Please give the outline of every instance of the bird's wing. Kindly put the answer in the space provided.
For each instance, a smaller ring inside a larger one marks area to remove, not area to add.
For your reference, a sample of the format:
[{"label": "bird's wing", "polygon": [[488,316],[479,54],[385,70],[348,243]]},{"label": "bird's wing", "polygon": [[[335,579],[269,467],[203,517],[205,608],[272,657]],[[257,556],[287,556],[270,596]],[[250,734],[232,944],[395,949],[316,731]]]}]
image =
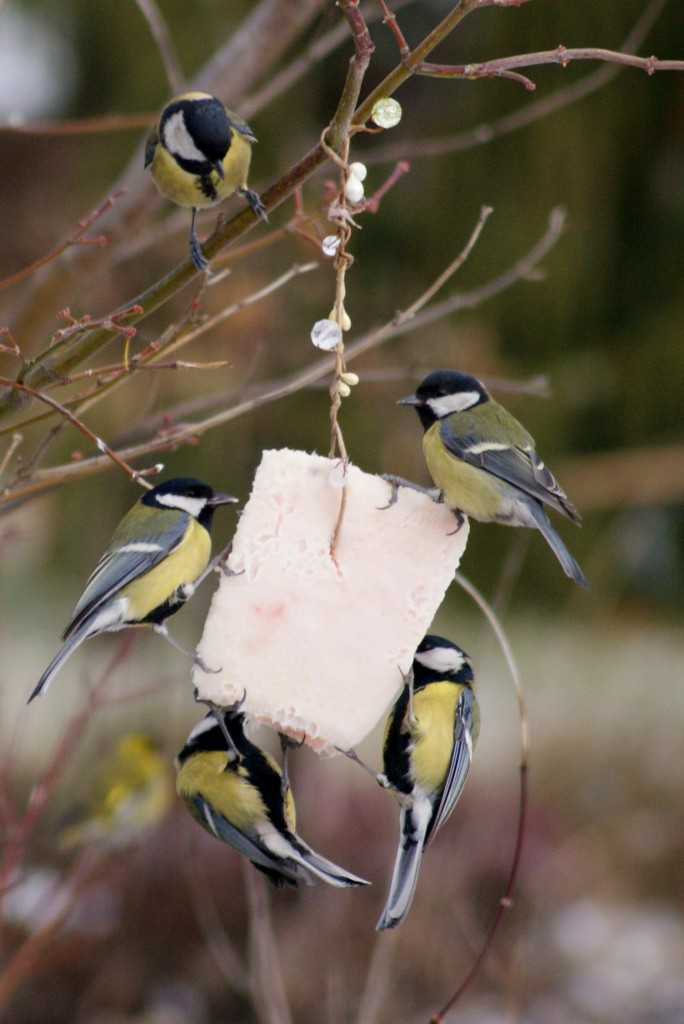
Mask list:
[{"label": "bird's wing", "polygon": [[144,167],[146,170],[152,163],[157,146],[159,142],[159,137],[156,129],[149,134],[146,140],[145,148]]},{"label": "bird's wing", "polygon": [[440,799],[434,810],[425,841],[426,843],[446,821],[454,807],[461,793],[467,778],[472,759],[472,754],[479,730],[479,709],[477,699],[470,687],[464,686],[456,706],[454,724],[454,746],[445,782]]},{"label": "bird's wing", "polygon": [[191,797],[197,817],[215,836],[247,857],[253,864],[277,875],[290,882],[298,884],[302,877],[294,864],[290,867],[286,862],[272,855],[259,843],[253,840],[212,807],[201,795],[196,794]]},{"label": "bird's wing", "polygon": [[580,519],[579,514],[558,483],[538,455],[532,444],[510,446],[498,441],[484,441],[471,434],[457,435],[446,418],[441,422],[440,432],[443,443],[451,455],[474,467],[482,469],[520,489],[536,500],[551,507],[576,522]]},{"label": "bird's wing", "polygon": [[226,108],[226,112],[228,116],[232,128],[233,128],[248,141],[252,143],[256,143],[257,139],[253,131],[247,123],[242,120],[239,116],[232,111]]},{"label": "bird's wing", "polygon": [[74,611],[73,616],[62,637],[66,639],[77,629],[80,624],[114,594],[133,580],[152,569],[180,545],[187,529],[188,516],[175,513],[158,512],[154,520],[156,525],[154,533],[142,534],[135,537],[115,536],[112,543],[99,562],[89,579]]}]

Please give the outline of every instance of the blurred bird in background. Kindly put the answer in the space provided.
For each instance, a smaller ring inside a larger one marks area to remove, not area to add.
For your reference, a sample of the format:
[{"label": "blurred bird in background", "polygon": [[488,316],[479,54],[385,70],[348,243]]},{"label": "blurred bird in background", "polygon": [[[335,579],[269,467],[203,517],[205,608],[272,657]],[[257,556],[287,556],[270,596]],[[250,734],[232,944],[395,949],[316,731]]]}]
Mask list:
[{"label": "blurred bird in background", "polygon": [[111,757],[97,767],[92,795],[89,802],[75,813],[72,822],[61,831],[59,839],[61,849],[68,850],[93,842],[104,842],[117,848],[134,842],[162,821],[169,811],[174,797],[172,764],[160,751],[157,744],[148,734],[130,733],[120,739]]}]

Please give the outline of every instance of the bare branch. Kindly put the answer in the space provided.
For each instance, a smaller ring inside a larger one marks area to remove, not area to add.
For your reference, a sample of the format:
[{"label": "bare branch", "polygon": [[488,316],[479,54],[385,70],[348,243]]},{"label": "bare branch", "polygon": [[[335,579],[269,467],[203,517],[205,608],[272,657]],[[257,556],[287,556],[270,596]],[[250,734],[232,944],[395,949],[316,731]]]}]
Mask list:
[{"label": "bare branch", "polygon": [[144,476],[158,472],[161,467],[157,466],[141,471],[135,470],[124,461],[100,438],[95,434],[76,416],[58,402],[49,396],[23,385],[0,376],[0,383],[11,388],[16,388],[28,391],[33,397],[50,406],[79,430],[112,462],[121,469],[133,480],[148,488],[151,486],[144,480]]},{"label": "bare branch", "polygon": [[527,816],[529,765],[529,728],[526,704],[521,677],[508,639],[501,623],[493,609],[474,585],[457,570],[455,580],[475,602],[484,614],[497,639],[505,658],[514,685],[518,707],[521,733],[520,774],[520,788],[518,822],[514,851],[506,887],[480,952],[466,976],[453,994],[441,1008],[431,1016],[429,1024],[443,1024],[445,1016],[456,1003],[478,975],[489,952],[505,915],[512,906],[512,898],[519,871]]},{"label": "bare branch", "polygon": [[[367,164],[394,161],[404,158],[418,158],[436,156],[454,152],[462,152],[523,128],[597,91],[615,78],[621,71],[620,65],[607,63],[583,78],[488,124],[481,124],[469,130],[440,138],[409,139],[401,142],[378,147],[364,159]],[[638,49],[669,0],[651,0],[623,43],[622,52],[630,52]]]},{"label": "bare branch", "polygon": [[[344,353],[347,362],[391,339],[432,322],[448,312],[463,308],[473,308],[521,280],[530,279],[531,272],[559,239],[564,223],[564,213],[557,209],[552,212],[546,232],[530,251],[508,271],[472,292],[459,293],[441,303],[432,305],[413,317],[398,312],[389,322],[347,346]],[[251,395],[199,422],[185,425],[139,444],[131,445],[118,453],[122,459],[131,459],[171,450],[195,440],[204,433],[271,402],[295,393],[328,376],[331,371],[331,360],[324,357],[305,369],[292,375],[284,381],[268,382]],[[79,462],[37,471],[29,481],[16,488],[11,494],[0,495],[0,501],[13,501],[39,492],[51,486],[98,472],[106,467],[108,461],[99,455]]]},{"label": "bare branch", "polygon": [[154,0],[136,0],[137,5],[146,21],[157,46],[172,94],[180,92],[184,81],[184,77],[181,69],[179,60],[171,39],[166,23],[157,5]]},{"label": "bare branch", "polygon": [[599,61],[637,68],[651,75],[658,71],[684,71],[684,60],[660,60],[654,56],[643,57],[603,48],[567,48],[560,44],[556,49],[501,58],[485,62],[462,65],[439,65],[420,63],[414,67],[414,73],[431,77],[449,77],[471,80],[487,77],[504,77],[522,81],[528,89],[535,89],[534,82],[512,70],[546,64],[558,64],[564,68],[574,60],[588,60]]}]

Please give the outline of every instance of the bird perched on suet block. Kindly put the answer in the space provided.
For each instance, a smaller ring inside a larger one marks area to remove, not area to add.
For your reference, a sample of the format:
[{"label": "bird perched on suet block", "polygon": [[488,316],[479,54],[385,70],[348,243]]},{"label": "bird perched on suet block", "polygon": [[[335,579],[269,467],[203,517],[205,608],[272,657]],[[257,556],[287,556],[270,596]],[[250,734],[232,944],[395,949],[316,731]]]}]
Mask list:
[{"label": "bird perched on suet block", "polygon": [[281,771],[275,760],[248,739],[244,731],[244,715],[232,709],[225,713],[215,709],[193,728],[177,758],[177,791],[198,823],[209,832],[244,855],[277,887],[310,884],[312,874],[335,887],[360,886],[368,883],[314,852],[296,833],[295,806],[289,785],[284,785]]},{"label": "bird perched on suet block", "polygon": [[[413,394],[400,399],[399,404],[415,406],[424,429],[423,448],[428,470],[444,501],[462,522],[463,514],[479,521],[534,528],[541,532],[567,575],[583,587],[587,586],[583,572],[545,515],[544,504],[578,524],[580,516],[536,451],[533,438],[518,421],[490,396],[482,383],[474,377],[458,371],[439,370],[428,374]],[[395,490],[397,485],[416,487],[407,481],[387,475]]]},{"label": "bird perched on suet block", "polygon": [[216,507],[238,501],[233,496],[214,492],[210,486],[193,478],[174,478],[146,492],[120,522],[107,549],[89,579],[62,638],[65,642],[48,666],[29,698],[29,702],[46,690],[66,659],[86,638],[127,627],[148,625],[178,647],[167,631],[165,619],[177,611],[191,595],[210,564],[211,547],[210,528]]}]

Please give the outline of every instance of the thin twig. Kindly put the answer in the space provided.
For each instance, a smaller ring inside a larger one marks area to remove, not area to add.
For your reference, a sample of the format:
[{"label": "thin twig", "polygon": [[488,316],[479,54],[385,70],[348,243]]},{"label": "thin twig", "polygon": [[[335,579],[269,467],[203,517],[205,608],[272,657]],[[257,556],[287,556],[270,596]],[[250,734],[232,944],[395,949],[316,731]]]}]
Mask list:
[{"label": "thin twig", "polygon": [[184,80],[179,60],[171,39],[166,23],[158,7],[154,0],[135,0],[146,21],[157,46],[172,94],[181,92]]},{"label": "thin twig", "polygon": [[[407,321],[401,312],[381,327],[372,331],[345,348],[345,356],[348,363],[360,355],[404,333],[427,325],[445,313],[464,308],[473,308],[509,287],[515,282],[529,278],[531,272],[557,242],[564,225],[564,212],[558,209],[551,212],[547,230],[530,251],[503,274],[472,292],[459,293],[442,303],[432,305]],[[122,458],[131,459],[173,449],[223,424],[255,410],[268,403],[288,396],[316,383],[330,373],[330,360],[325,358],[279,382],[269,383],[255,394],[196,423],[180,427],[171,435],[152,438],[142,443],[129,446],[120,452]],[[84,477],[105,468],[106,460],[97,456],[82,461],[38,471],[29,482],[23,484],[10,495],[0,493],[0,501],[13,501],[41,491],[58,483]]]},{"label": "thin twig", "polygon": [[245,861],[243,865],[243,876],[245,880],[249,907],[250,987],[253,1006],[262,1024],[292,1024],[282,973],[279,955],[271,918],[269,900],[265,879],[255,872],[252,865]]},{"label": "thin twig", "polygon": [[147,475],[159,472],[160,467],[156,466],[140,471],[134,469],[122,459],[99,437],[87,427],[85,423],[54,399],[47,395],[25,385],[0,376],[0,384],[25,391],[52,408],[79,430],[90,440],[94,443],[98,450],[129,476],[134,481],[149,489],[151,485],[143,478]]},{"label": "thin twig", "polygon": [[520,794],[517,831],[514,851],[506,887],[481,950],[465,978],[444,1005],[430,1017],[430,1024],[443,1024],[445,1016],[461,997],[478,975],[491,948],[504,916],[514,903],[512,899],[520,866],[527,813],[529,765],[529,730],[525,698],[520,674],[507,637],[501,623],[493,609],[475,586],[457,570],[454,579],[479,607],[487,619],[497,639],[506,660],[513,682],[517,699],[521,733],[520,774]]},{"label": "thin twig", "polygon": [[[591,94],[606,85],[618,75],[622,69],[618,64],[605,64],[591,74],[532,103],[527,103],[519,109],[488,124],[481,124],[469,130],[440,138],[406,139],[400,142],[377,146],[364,160],[368,164],[437,156],[454,152],[462,152],[523,128]],[[621,48],[622,52],[632,52],[639,48],[669,0],[651,0],[626,38]]]},{"label": "thin twig", "polygon": [[50,262],[71,246],[78,244],[85,244],[106,245],[106,236],[102,235],[89,239],[83,237],[86,230],[109,210],[113,206],[117,199],[126,194],[126,190],[121,189],[111,194],[101,205],[88,216],[78,222],[76,228],[56,247],[27,267],[5,278],[0,281],[0,289],[6,288],[19,282]]},{"label": "thin twig", "polygon": [[636,68],[645,71],[649,76],[658,71],[684,71],[684,60],[661,60],[653,56],[643,57],[603,48],[567,48],[560,44],[555,49],[524,54],[518,54],[485,62],[462,65],[437,65],[424,62],[414,66],[413,70],[416,74],[431,77],[473,80],[482,78],[505,77],[520,81],[529,89],[534,90],[536,85],[529,79],[513,70],[547,64],[558,64],[564,68],[573,61],[580,60],[598,61]]}]

